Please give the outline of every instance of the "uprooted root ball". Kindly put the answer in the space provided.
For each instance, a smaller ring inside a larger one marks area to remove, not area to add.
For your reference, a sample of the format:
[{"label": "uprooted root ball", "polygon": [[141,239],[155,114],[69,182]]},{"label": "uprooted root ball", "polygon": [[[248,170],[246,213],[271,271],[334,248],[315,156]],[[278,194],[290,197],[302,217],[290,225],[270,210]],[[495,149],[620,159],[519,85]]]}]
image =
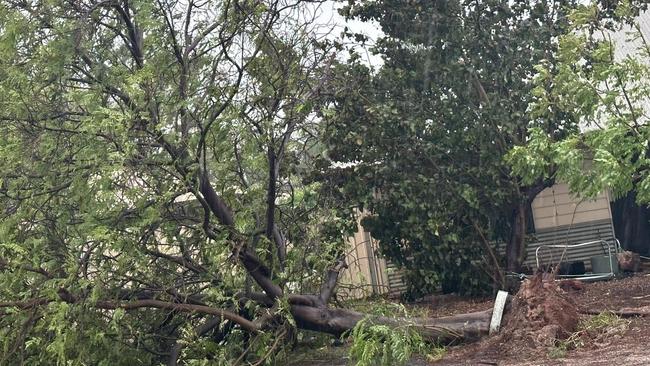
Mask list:
[{"label": "uprooted root ball", "polygon": [[579,316],[576,304],[572,301],[553,279],[539,274],[523,282],[512,302],[504,323],[500,336],[510,341],[527,341],[539,346],[551,346],[556,340],[568,338],[576,329],[579,321]]}]

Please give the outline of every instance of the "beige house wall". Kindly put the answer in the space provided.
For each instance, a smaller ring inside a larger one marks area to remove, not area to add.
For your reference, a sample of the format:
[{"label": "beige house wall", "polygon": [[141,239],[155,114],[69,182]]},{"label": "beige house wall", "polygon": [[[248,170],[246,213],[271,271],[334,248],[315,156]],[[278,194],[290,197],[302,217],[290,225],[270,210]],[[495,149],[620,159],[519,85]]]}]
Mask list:
[{"label": "beige house wall", "polygon": [[533,217],[536,231],[561,226],[567,226],[596,221],[611,219],[610,197],[607,191],[603,192],[593,199],[580,199],[571,194],[567,184],[559,183],[542,191],[534,200],[532,204]]},{"label": "beige house wall", "polygon": [[371,237],[369,232],[365,231],[359,222],[363,215],[359,215],[357,222],[358,230],[353,236],[347,239],[348,245],[346,260],[348,267],[344,271],[340,279],[338,287],[338,296],[346,298],[361,298],[373,295],[387,294],[390,290],[386,260],[377,254],[378,242]]}]

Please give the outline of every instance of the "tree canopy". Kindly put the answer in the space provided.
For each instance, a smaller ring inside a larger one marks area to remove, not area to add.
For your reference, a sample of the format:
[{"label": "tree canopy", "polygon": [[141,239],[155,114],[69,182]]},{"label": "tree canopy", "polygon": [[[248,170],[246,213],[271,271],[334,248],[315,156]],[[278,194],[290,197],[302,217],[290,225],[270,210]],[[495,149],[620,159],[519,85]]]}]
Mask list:
[{"label": "tree canopy", "polygon": [[[646,205],[650,202],[650,184],[648,152],[648,94],[650,86],[648,79],[650,50],[647,40],[634,16],[635,8],[629,4],[619,7],[614,15],[626,22],[614,23],[602,19],[598,4],[584,5],[572,13],[570,31],[561,37],[559,43],[557,73],[551,75],[547,61],[538,64],[534,90],[535,100],[531,106],[533,117],[538,120],[548,120],[547,111],[552,108],[560,109],[573,116],[574,123],[566,127],[570,133],[559,136],[535,129],[531,130],[531,138],[525,146],[515,148],[509,155],[509,160],[516,170],[529,181],[542,176],[551,176],[568,183],[572,191],[584,197],[594,196],[604,190],[609,190],[616,197],[621,197],[630,192],[635,192],[638,203]],[[615,43],[614,31],[626,35]],[[624,45],[626,50],[618,52]],[[553,86],[545,89],[544,84]]]},{"label": "tree canopy", "polygon": [[337,206],[315,183],[303,184],[312,154],[318,153],[314,110],[333,61],[331,43],[318,38],[310,5],[299,1],[188,1],[126,1],[0,2],[0,201],[3,205],[0,226],[0,336],[2,347],[0,363],[55,364],[144,364],[211,359],[226,364],[276,353],[293,336],[296,323],[309,328],[293,304],[324,307],[334,290],[346,224],[330,219]]},{"label": "tree canopy", "polygon": [[[556,37],[566,29],[566,10],[574,4],[569,1],[482,1],[409,2],[409,7],[402,1],[352,2],[343,10],[348,17],[379,22],[384,34],[371,49],[385,61],[379,70],[369,70],[354,58],[341,78],[342,83],[354,80],[335,100],[327,136],[330,159],[354,165],[346,170],[349,178],[343,185],[350,195],[366,205],[372,215],[364,223],[380,241],[383,253],[410,270],[413,288],[428,292],[440,284],[448,291],[477,289],[485,285],[476,274],[482,272],[489,281],[504,282],[499,269],[517,270],[523,259],[523,245],[530,215],[529,206],[534,196],[553,181],[542,179],[525,183],[513,172],[503,158],[512,147],[523,145],[528,139],[533,68],[544,59],[553,62]],[[560,130],[570,117],[559,112],[538,127],[549,132]],[[506,243],[507,262],[502,263],[494,242]]]}]

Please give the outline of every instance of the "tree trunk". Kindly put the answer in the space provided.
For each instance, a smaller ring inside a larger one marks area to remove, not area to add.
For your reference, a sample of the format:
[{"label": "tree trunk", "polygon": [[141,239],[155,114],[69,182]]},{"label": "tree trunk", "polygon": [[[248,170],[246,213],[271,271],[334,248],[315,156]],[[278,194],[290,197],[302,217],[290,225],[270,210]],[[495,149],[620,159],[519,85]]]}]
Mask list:
[{"label": "tree trunk", "polygon": [[649,223],[650,215],[650,209],[644,205],[639,206],[636,202],[636,192],[629,192],[626,196],[616,200],[611,205],[614,228],[616,235],[624,249],[629,250],[644,255],[650,255],[650,227]]},{"label": "tree trunk", "polygon": [[526,224],[526,202],[520,201],[513,210],[511,232],[510,239],[507,245],[506,252],[506,267],[508,271],[517,272],[521,269],[525,244]]},{"label": "tree trunk", "polygon": [[506,267],[507,271],[516,272],[520,271],[525,255],[525,240],[529,215],[532,215],[531,205],[536,196],[546,188],[554,185],[554,179],[542,179],[533,184],[520,190],[520,194],[512,212],[511,223],[511,231],[509,240],[506,247]]},{"label": "tree trunk", "polygon": [[369,315],[346,309],[335,309],[297,305],[290,307],[299,328],[326,333],[338,336],[353,329],[359,321],[368,318],[371,324],[386,325],[390,327],[401,327],[409,323],[424,339],[434,342],[447,343],[461,341],[469,341],[478,339],[488,334],[491,317],[492,308],[484,311],[437,318],[392,318]]},{"label": "tree trunk", "polygon": [[[365,319],[372,325],[385,325],[392,328],[404,327],[406,325],[411,325],[412,329],[420,334],[424,340],[436,343],[447,344],[477,340],[488,335],[493,309],[438,318],[419,318],[389,317],[370,315],[346,309],[336,308],[328,308],[324,305],[303,305],[293,304],[291,308],[291,312],[299,328],[333,335],[338,337],[351,330],[361,321]],[[224,318],[215,317],[195,329],[196,334],[201,336],[220,324]],[[183,346],[182,343],[176,342],[173,346],[167,364],[169,366],[176,366]],[[318,299],[297,294],[296,298],[289,298],[289,302],[296,302],[314,300]]]}]

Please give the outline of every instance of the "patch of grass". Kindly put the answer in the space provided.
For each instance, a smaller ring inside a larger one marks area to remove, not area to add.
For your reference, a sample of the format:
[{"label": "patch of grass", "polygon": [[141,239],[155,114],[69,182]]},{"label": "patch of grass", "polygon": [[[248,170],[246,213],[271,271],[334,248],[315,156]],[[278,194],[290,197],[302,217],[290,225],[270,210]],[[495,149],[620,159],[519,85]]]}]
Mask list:
[{"label": "patch of grass", "polygon": [[431,347],[426,355],[427,360],[430,362],[435,362],[440,360],[445,356],[447,352],[447,348],[443,346],[439,345],[435,345]]},{"label": "patch of grass", "polygon": [[584,320],[579,324],[578,329],[580,331],[584,331],[588,332],[593,331],[601,332],[605,330],[626,331],[630,323],[629,321],[622,318],[610,311],[606,311],[597,315],[589,317],[588,319]]},{"label": "patch of grass", "polygon": [[569,350],[580,348],[588,344],[602,345],[612,338],[623,335],[628,329],[630,322],[622,318],[611,312],[607,311],[582,320],[578,325],[577,331],[571,334],[566,340],[557,340],[555,346],[550,348],[548,354],[549,358],[563,358]]},{"label": "patch of grass", "polygon": [[558,359],[563,358],[566,356],[567,350],[564,345],[557,344],[556,346],[549,348],[548,353],[548,357],[552,359]]},{"label": "patch of grass", "polygon": [[407,305],[378,297],[374,298],[370,298],[357,300],[352,300],[344,303],[345,307],[351,309],[364,313],[372,315],[395,317],[429,317],[429,309],[424,306],[419,306]]}]

